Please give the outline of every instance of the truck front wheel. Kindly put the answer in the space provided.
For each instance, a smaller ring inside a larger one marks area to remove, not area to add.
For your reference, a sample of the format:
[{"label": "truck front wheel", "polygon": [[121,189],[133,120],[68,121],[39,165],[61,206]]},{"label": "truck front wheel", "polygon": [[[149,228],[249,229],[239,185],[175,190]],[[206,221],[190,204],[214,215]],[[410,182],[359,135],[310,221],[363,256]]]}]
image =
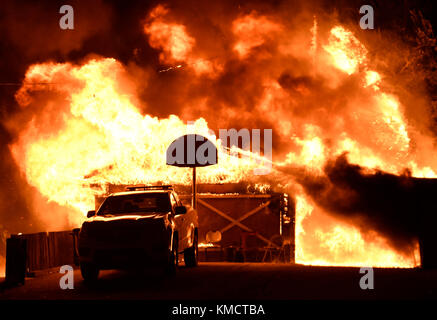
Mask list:
[{"label": "truck front wheel", "polygon": [[172,248],[168,255],[168,261],[166,270],[168,274],[175,274],[178,266],[178,258],[179,260],[178,253],[178,237],[176,232],[174,235],[174,236]]},{"label": "truck front wheel", "polygon": [[193,243],[192,247],[189,248],[184,251],[184,255],[185,265],[188,267],[196,267],[198,264],[198,235],[197,228],[195,231]]}]

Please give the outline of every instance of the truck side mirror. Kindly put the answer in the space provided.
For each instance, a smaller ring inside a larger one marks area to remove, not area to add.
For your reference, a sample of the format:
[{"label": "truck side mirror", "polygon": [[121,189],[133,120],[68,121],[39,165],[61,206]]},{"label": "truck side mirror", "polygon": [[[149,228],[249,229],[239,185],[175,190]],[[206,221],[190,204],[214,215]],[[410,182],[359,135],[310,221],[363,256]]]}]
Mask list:
[{"label": "truck side mirror", "polygon": [[187,210],[185,206],[177,206],[175,209],[175,214],[177,215],[186,214],[187,212]]},{"label": "truck side mirror", "polygon": [[96,212],[95,210],[91,210],[93,211],[88,211],[87,216],[87,218],[91,218],[91,217],[95,216]]}]

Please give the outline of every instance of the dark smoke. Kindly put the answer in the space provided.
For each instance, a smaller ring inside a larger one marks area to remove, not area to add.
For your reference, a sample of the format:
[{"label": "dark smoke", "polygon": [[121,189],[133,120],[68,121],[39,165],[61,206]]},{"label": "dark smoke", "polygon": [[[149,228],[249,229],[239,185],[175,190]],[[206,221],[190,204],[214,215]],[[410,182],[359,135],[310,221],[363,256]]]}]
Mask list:
[{"label": "dark smoke", "polygon": [[393,247],[402,252],[412,248],[414,241],[420,237],[428,224],[436,220],[437,210],[437,204],[435,200],[435,195],[437,191],[437,179],[414,178],[410,176],[408,170],[401,177],[380,171],[369,173],[363,168],[348,162],[346,153],[336,159],[329,162],[324,169],[325,176],[315,176],[307,174],[296,174],[297,180],[304,188],[307,194],[321,207],[334,216],[344,221],[348,221],[359,227],[363,233],[373,230],[386,238]]}]

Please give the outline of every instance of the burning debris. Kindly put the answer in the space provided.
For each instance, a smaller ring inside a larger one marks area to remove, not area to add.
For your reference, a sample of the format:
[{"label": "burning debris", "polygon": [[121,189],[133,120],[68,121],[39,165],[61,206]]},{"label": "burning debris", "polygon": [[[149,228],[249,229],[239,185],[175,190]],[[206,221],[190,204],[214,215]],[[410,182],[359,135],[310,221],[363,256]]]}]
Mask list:
[{"label": "burning debris", "polygon": [[[234,183],[243,181],[279,192],[285,191],[296,198],[296,262],[309,264],[394,266],[411,267],[417,265],[417,222],[422,212],[434,207],[424,195],[430,195],[434,184],[416,178],[435,178],[437,166],[428,97],[424,90],[406,94],[409,82],[405,75],[396,74],[406,50],[399,39],[388,37],[372,41],[355,26],[340,22],[319,9],[302,7],[300,12],[291,12],[288,3],[272,6],[256,4],[249,9],[216,3],[212,8],[198,4],[199,15],[188,14],[187,7],[158,5],[144,10],[137,26],[141,43],[130,41],[134,55],[127,59],[105,51],[84,49],[80,59],[40,60],[27,66],[22,86],[15,95],[20,111],[3,121],[13,139],[9,143],[10,153],[28,183],[46,200],[69,211],[52,217],[63,221],[67,215],[71,224],[81,223],[87,210],[94,207],[94,197],[105,192],[104,186],[108,184],[164,183],[189,184],[191,171],[165,165],[165,150],[172,141],[185,133],[199,133],[219,145],[225,143],[210,133],[222,128],[273,129],[273,172],[264,176],[252,176],[253,169],[258,167],[259,154],[247,157],[230,155],[220,149],[218,166],[198,169],[200,183]],[[378,42],[401,48],[387,53]],[[38,83],[56,83],[49,86],[31,85]],[[216,14],[228,9],[229,15]],[[419,84],[420,73],[413,80]],[[193,125],[186,127],[187,121],[193,121]],[[160,69],[155,64],[168,66]]]}]

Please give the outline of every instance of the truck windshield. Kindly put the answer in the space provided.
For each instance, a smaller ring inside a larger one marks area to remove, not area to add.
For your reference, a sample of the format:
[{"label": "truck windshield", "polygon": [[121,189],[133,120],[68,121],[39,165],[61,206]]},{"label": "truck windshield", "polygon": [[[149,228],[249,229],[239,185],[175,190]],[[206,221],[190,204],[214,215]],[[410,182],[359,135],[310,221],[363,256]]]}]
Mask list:
[{"label": "truck windshield", "polygon": [[171,209],[168,193],[146,193],[144,194],[136,194],[128,195],[110,196],[104,201],[97,214],[101,216],[106,215],[120,215],[132,213],[138,214],[139,213],[162,212],[169,212]]}]

